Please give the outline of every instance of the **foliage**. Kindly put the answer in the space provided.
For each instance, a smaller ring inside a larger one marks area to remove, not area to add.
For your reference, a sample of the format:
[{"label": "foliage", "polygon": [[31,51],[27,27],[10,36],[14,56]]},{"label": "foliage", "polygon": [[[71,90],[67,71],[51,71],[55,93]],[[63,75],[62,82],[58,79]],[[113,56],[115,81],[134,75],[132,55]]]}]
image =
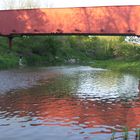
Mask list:
[{"label": "foliage", "polygon": [[91,66],[96,67],[102,68],[109,69],[116,71],[127,72],[136,74],[140,76],[140,72],[139,74],[140,68],[140,62],[135,60],[136,61],[120,60],[108,60],[100,61],[102,60],[98,61],[100,60],[95,60],[94,63],[90,64]]},{"label": "foliage", "polygon": [[[122,140],[128,140],[129,138],[130,133],[129,135],[129,129],[126,127],[124,127],[123,131]],[[134,140],[140,140],[140,129],[138,128],[136,128],[135,135],[135,136]],[[111,140],[114,140],[118,138],[115,138],[115,132],[116,134],[115,130],[113,130],[111,138]]]},{"label": "foliage", "polygon": [[[17,64],[18,66],[18,57],[22,55],[27,66],[28,65],[56,65],[67,64],[71,59],[75,59],[78,64],[84,63],[84,64],[90,61],[97,60],[108,60],[112,59],[125,61],[130,60],[128,61],[133,61],[132,64],[128,63],[127,62],[120,64],[124,67],[120,69],[130,68],[132,69],[134,68],[130,66],[133,65],[133,62],[138,61],[140,58],[140,45],[138,44],[130,43],[125,41],[125,37],[123,36],[69,36],[57,36],[52,35],[48,36],[29,36],[15,37],[13,41],[13,46],[12,50],[9,49],[7,43],[7,39],[3,37],[0,37],[0,52],[1,58],[5,58],[4,56],[8,57],[12,56],[11,62],[13,58],[15,60],[13,65]],[[108,65],[112,65],[112,62],[108,61],[110,64]],[[107,64],[106,63],[105,61],[103,65]],[[119,68],[119,65],[116,67]]]},{"label": "foliage", "polygon": [[14,68],[15,67],[18,65],[18,61],[17,57],[11,54],[7,55],[0,55],[0,69]]},{"label": "foliage", "polygon": [[36,8],[40,6],[38,2],[35,0],[15,0],[17,1],[13,0],[3,0],[2,5],[3,3],[3,8],[6,9],[29,9]]}]

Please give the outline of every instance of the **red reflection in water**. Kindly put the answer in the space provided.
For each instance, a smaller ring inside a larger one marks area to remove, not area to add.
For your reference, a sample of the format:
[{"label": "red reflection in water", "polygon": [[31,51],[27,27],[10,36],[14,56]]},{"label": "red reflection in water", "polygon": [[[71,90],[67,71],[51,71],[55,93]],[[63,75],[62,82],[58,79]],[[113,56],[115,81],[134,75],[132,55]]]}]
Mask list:
[{"label": "red reflection in water", "polygon": [[[133,101],[129,102],[119,101],[118,102],[114,101],[110,102],[111,101],[97,101],[85,100],[77,99],[70,97],[65,98],[61,99],[57,98],[51,98],[47,96],[44,95],[40,96],[36,94],[23,94],[21,93],[19,97],[18,94],[14,94],[10,96],[9,95],[1,96],[0,99],[0,107],[1,105],[0,112],[1,110],[0,116],[5,117],[3,118],[15,117],[15,116],[19,118],[28,116],[31,118],[26,121],[30,121],[32,126],[45,125],[69,126],[73,126],[74,125],[79,126],[83,128],[92,128],[105,125],[106,126],[119,126],[127,126],[131,129],[132,128],[136,128],[140,122],[140,106],[139,101]],[[40,120],[41,122],[33,124],[32,119],[34,118],[37,120],[35,121]]]}]

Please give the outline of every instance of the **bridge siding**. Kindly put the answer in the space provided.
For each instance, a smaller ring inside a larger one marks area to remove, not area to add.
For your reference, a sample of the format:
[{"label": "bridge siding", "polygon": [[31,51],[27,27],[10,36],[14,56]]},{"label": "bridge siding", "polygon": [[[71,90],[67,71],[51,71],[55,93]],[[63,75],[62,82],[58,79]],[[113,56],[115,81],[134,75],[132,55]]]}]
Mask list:
[{"label": "bridge siding", "polygon": [[109,6],[110,7],[99,7],[73,8],[43,9],[21,10],[6,10],[0,11],[0,35],[4,35],[4,36],[24,34],[28,35],[30,34],[34,35],[39,34],[37,35],[49,34],[53,33],[54,34],[108,34],[106,35],[113,34],[127,34],[134,35],[132,34],[140,35],[140,6],[117,6],[113,7]]}]

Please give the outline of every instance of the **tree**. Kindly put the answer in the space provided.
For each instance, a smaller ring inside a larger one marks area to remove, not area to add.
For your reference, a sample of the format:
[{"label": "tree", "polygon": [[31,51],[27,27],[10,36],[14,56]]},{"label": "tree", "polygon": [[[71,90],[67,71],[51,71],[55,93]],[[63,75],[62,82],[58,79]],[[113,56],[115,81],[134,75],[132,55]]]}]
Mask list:
[{"label": "tree", "polygon": [[39,2],[38,2],[35,0],[3,0],[3,5],[4,9],[29,9],[36,8],[40,6]]},{"label": "tree", "polygon": [[134,36],[127,36],[125,40],[128,42],[139,44],[140,44],[140,37]]}]

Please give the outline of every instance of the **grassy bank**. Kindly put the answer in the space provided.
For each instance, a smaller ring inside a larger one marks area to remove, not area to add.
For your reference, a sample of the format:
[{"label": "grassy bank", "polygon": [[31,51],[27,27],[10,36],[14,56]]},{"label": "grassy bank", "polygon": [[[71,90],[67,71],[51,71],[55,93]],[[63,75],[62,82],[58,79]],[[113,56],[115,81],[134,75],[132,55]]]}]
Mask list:
[{"label": "grassy bank", "polygon": [[0,70],[5,69],[13,68],[18,67],[18,57],[13,54],[3,54],[5,55],[0,55]]},{"label": "grassy bank", "polygon": [[[95,67],[99,67],[106,68],[119,71],[139,73],[140,67],[140,62],[136,60],[140,60],[140,45],[128,42],[125,41],[125,37],[119,37],[114,36],[110,37],[96,36],[55,36],[29,36],[15,37],[13,40],[13,45],[12,50],[8,48],[7,38],[3,37],[0,37],[0,69],[4,69],[16,67],[18,66],[19,57],[23,55],[23,63],[27,66],[41,66],[64,65],[76,63],[82,65],[87,64]],[[116,61],[121,58],[123,61]],[[87,62],[94,62],[92,64]],[[124,61],[125,60],[132,60],[130,61]],[[102,60],[100,61],[94,61],[96,60]]]},{"label": "grassy bank", "polygon": [[76,60],[77,63],[82,63],[88,61],[89,61],[90,58],[86,54],[82,47],[80,48],[75,46],[77,45],[72,42],[77,42],[77,40],[74,41],[67,37],[63,36],[62,37],[58,36],[33,36],[35,37],[29,36],[24,36],[22,37],[15,37],[13,40],[13,47],[10,49],[9,50],[7,41],[8,42],[7,38],[3,37],[0,37],[0,69],[5,69],[18,67],[19,65],[19,57],[22,56],[23,58],[23,64],[25,64],[27,66],[46,66],[63,65],[67,64],[68,61],[72,59],[75,60]]},{"label": "grassy bank", "polygon": [[[42,56],[41,56],[33,54],[31,56],[25,55],[22,57],[22,63],[23,65],[28,67],[33,66],[37,67],[44,66],[42,67],[49,66],[56,66],[76,64],[81,65],[86,65],[90,60],[91,62],[91,59],[81,55],[77,55],[77,57],[75,54],[75,57],[71,57],[76,61],[73,63],[71,63],[67,60],[70,60],[70,58],[68,58],[62,56],[54,58],[56,57]],[[6,52],[4,55],[0,54],[0,70],[6,69],[15,68],[19,67],[19,55],[17,54],[12,52],[8,53]]]},{"label": "grassy bank", "polygon": [[116,60],[96,60],[90,65],[93,67],[103,68],[110,69],[116,71],[125,72],[139,74],[140,76],[140,61],[132,61]]},{"label": "grassy bank", "polygon": [[[122,140],[129,140],[130,139],[129,136],[130,138],[130,133],[128,128],[126,127],[124,128],[123,129],[122,136]],[[140,140],[140,129],[138,128],[136,128],[134,134],[134,138],[133,136],[134,140]],[[118,138],[116,137],[115,136],[116,132],[113,130],[111,140],[114,140]],[[131,139],[132,139],[132,138],[131,137]]]}]

